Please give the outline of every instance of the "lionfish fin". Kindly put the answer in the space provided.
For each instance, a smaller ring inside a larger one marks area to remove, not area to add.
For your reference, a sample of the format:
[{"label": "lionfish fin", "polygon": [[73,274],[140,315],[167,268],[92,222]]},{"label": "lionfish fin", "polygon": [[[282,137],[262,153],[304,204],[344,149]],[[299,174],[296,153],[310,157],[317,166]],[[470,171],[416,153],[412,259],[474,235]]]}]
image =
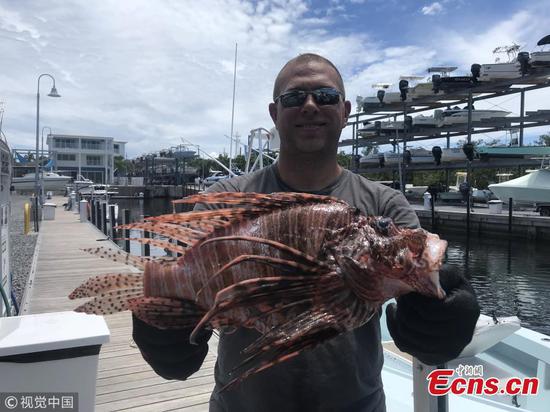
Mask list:
[{"label": "lionfish fin", "polygon": [[190,337],[191,343],[202,327],[208,324],[215,324],[218,317],[223,317],[228,313],[236,309],[243,309],[251,313],[244,322],[248,324],[253,313],[262,313],[269,312],[286,304],[292,304],[298,300],[312,303],[315,298],[323,297],[323,293],[335,294],[342,285],[342,279],[334,273],[330,273],[317,276],[278,276],[249,279],[236,283],[217,292],[214,304],[195,327]]},{"label": "lionfish fin", "polygon": [[266,264],[281,269],[291,270],[297,273],[303,273],[316,274],[325,269],[323,266],[310,264],[308,265],[299,263],[295,261],[268,256],[258,255],[241,255],[221,267],[217,272],[210,276],[206,283],[197,291],[196,296],[198,297],[202,292],[210,283],[213,280],[220,275],[226,270],[234,266],[244,262],[253,261],[262,264]]},{"label": "lionfish fin", "polygon": [[235,235],[233,236],[222,236],[209,239],[206,240],[200,245],[201,247],[209,243],[224,241],[234,241],[236,240],[254,242],[269,245],[273,247],[289,254],[295,259],[305,261],[313,266],[317,266],[326,267],[323,263],[311,256],[297,249],[291,247],[282,243],[272,240],[268,239],[249,236]]},{"label": "lionfish fin", "polygon": [[249,376],[288,360],[300,354],[303,350],[312,348],[342,333],[345,329],[338,324],[338,320],[333,318],[326,313],[316,313],[312,311],[306,311],[260,338],[244,351],[251,355],[232,371],[245,370],[219,390],[223,391],[240,382]]},{"label": "lionfish fin", "polygon": [[124,288],[115,290],[111,290],[107,292],[98,294],[96,297],[81,305],[74,310],[77,312],[83,312],[88,314],[105,315],[120,312],[129,309],[129,301],[133,298],[141,297],[143,293],[143,287],[135,287],[133,288]]},{"label": "lionfish fin", "polygon": [[114,290],[124,289],[143,286],[143,274],[123,273],[111,273],[107,274],[99,275],[90,278],[78,287],[69,295],[69,299],[75,299],[95,296],[99,294]]},{"label": "lionfish fin", "polygon": [[287,206],[293,206],[297,204],[310,203],[318,203],[343,202],[335,197],[303,193],[279,192],[268,194],[249,192],[212,192],[208,193],[197,194],[173,201],[172,204],[191,203],[222,204],[251,205],[264,209],[283,208]]},{"label": "lionfish fin", "polygon": [[117,226],[117,229],[135,229],[142,230],[161,235],[183,243],[189,245],[193,244],[198,240],[203,238],[207,232],[190,228],[184,226],[165,223],[140,222],[126,225]]},{"label": "lionfish fin", "polygon": [[128,253],[119,250],[115,250],[104,247],[98,247],[96,248],[86,248],[82,250],[91,254],[120,263],[133,266],[139,269],[144,270],[146,263],[152,259],[132,255]]},{"label": "lionfish fin", "polygon": [[162,329],[177,329],[190,328],[194,327],[204,314],[205,310],[200,308],[195,302],[188,300],[184,300],[160,297],[140,297],[136,299],[132,299],[129,303],[129,308],[137,318],[152,326]]},{"label": "lionfish fin", "polygon": [[126,240],[135,241],[144,244],[148,244],[154,246],[173,252],[182,254],[186,253],[187,247],[183,247],[168,241],[164,241],[159,239],[151,238],[118,238],[117,240]]}]

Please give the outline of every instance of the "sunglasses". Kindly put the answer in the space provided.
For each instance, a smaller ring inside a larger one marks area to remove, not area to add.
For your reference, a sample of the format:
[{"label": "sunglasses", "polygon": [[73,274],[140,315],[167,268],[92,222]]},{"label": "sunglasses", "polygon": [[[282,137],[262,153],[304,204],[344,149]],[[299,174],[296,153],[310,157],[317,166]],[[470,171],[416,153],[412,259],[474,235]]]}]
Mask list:
[{"label": "sunglasses", "polygon": [[308,95],[312,95],[317,105],[323,106],[324,105],[336,105],[340,100],[340,96],[344,97],[341,92],[333,88],[327,87],[310,91],[298,90],[292,90],[281,94],[274,99],[275,104],[279,99],[283,107],[288,108],[302,106],[306,100]]}]

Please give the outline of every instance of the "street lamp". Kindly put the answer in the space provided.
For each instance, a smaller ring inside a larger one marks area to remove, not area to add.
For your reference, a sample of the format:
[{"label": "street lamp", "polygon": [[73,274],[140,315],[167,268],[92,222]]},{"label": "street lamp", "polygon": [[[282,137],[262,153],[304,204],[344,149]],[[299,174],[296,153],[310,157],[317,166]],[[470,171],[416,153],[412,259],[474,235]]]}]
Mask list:
[{"label": "street lamp", "polygon": [[[43,201],[44,197],[44,186],[43,175],[44,167],[40,167],[40,180],[41,198]],[[41,154],[43,157],[44,151],[43,145],[44,141],[44,129],[49,129],[49,135],[53,134],[52,133],[52,129],[48,126],[44,126],[43,128],[42,126],[41,139]]]},{"label": "street lamp", "polygon": [[[37,99],[36,122],[36,145],[35,168],[35,196],[38,200],[39,192],[39,165],[38,161],[39,153],[39,114],[40,92],[39,94],[40,86],[40,81],[43,76],[47,76],[51,78],[53,82],[52,88],[48,96],[51,97],[61,97],[58,93],[55,85],[55,81],[54,77],[49,74],[46,73],[39,75],[37,82]],[[36,223],[35,227],[37,227],[38,219],[36,219]]]}]

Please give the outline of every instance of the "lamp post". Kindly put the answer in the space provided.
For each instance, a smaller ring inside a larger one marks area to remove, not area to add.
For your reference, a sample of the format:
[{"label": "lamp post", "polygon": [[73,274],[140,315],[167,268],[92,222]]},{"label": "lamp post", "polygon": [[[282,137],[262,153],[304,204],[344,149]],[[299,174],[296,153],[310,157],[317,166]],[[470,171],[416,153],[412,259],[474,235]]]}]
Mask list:
[{"label": "lamp post", "polygon": [[[41,139],[41,148],[40,150],[42,157],[44,153],[43,142],[44,144],[44,129],[49,129],[49,135],[53,134],[52,133],[52,129],[48,126],[44,126],[43,128],[42,126]],[[44,167],[40,167],[40,181],[41,199],[43,202],[44,196],[44,186],[43,175]]]},{"label": "lamp post", "polygon": [[[37,99],[36,122],[36,145],[35,168],[35,196],[38,200],[39,192],[39,165],[38,161],[39,153],[39,115],[40,93],[39,94],[40,87],[40,81],[43,76],[47,76],[51,78],[53,82],[52,88],[48,96],[51,97],[61,97],[58,93],[55,85],[55,81],[54,77],[49,74],[46,73],[39,75],[37,82]],[[35,228],[37,232],[38,225],[38,219],[36,214],[36,221]],[[35,206],[38,207],[38,204]]]}]

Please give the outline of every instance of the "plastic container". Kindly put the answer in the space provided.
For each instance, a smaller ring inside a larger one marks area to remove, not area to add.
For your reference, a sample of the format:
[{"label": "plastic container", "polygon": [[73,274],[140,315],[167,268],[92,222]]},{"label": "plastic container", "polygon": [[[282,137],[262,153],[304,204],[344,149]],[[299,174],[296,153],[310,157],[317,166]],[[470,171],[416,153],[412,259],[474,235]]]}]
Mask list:
[{"label": "plastic container", "polygon": [[43,208],[43,220],[55,220],[55,212],[56,204],[52,203],[44,203]]},{"label": "plastic container", "polygon": [[0,318],[0,388],[3,393],[50,393],[78,394],[78,408],[73,410],[86,411],[93,411],[95,404],[95,393],[99,352],[102,344],[108,342],[110,334],[103,317],[73,312],[57,312],[14,317]]},{"label": "plastic container", "polygon": [[491,200],[488,202],[489,212],[489,213],[494,214],[501,214],[502,212],[502,208],[503,202],[500,200]]}]

